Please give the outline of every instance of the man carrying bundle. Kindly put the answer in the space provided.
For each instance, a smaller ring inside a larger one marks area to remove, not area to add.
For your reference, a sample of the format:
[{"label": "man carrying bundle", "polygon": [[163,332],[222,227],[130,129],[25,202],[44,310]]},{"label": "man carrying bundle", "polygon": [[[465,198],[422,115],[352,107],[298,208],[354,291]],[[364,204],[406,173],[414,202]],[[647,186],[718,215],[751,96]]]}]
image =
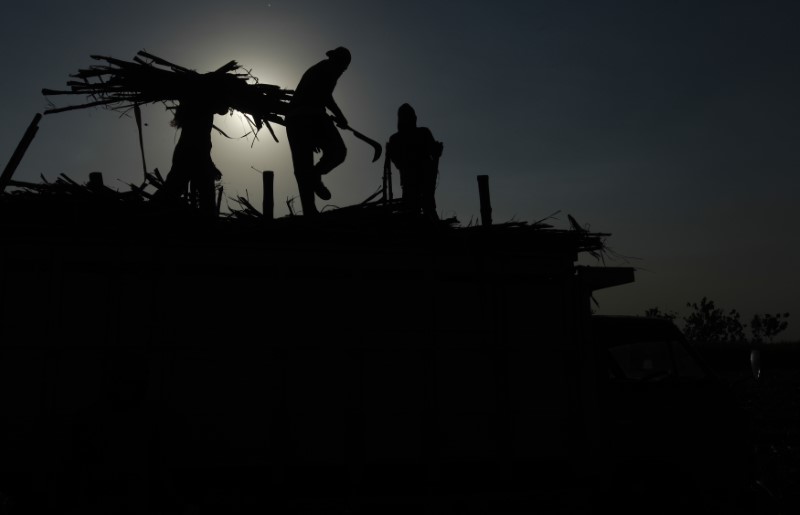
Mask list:
[{"label": "man carrying bundle", "polygon": [[221,173],[211,159],[211,133],[215,114],[221,115],[228,112],[227,104],[221,100],[211,100],[193,97],[189,97],[181,100],[176,108],[172,125],[182,131],[173,153],[172,166],[161,189],[160,188],[153,199],[157,202],[177,203],[189,188],[196,193],[198,206],[202,215],[213,220],[217,214],[215,195],[215,182],[221,179]]}]

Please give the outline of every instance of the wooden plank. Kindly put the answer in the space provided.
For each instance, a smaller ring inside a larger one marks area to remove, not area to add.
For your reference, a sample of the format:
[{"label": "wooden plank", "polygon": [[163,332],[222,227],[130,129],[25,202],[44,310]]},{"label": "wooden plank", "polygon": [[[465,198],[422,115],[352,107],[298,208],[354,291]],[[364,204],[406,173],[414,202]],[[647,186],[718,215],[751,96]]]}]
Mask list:
[{"label": "wooden plank", "polygon": [[42,117],[42,113],[37,113],[29,125],[26,131],[0,177],[0,193],[4,192],[6,188],[28,147],[38,131],[38,124]]}]

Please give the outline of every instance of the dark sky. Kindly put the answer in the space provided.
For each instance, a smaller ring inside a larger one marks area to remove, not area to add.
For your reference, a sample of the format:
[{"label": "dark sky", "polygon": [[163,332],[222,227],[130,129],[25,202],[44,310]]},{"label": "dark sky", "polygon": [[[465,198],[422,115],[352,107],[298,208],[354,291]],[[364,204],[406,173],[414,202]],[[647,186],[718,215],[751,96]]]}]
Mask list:
[{"label": "dark sky", "polygon": [[[567,212],[593,231],[608,233],[611,251],[605,264],[638,267],[636,283],[597,293],[600,311],[639,314],[653,306],[684,313],[686,304],[707,296],[726,309],[738,309],[747,320],[754,313],[792,312],[788,337],[800,339],[798,202],[800,158],[799,3],[788,1],[377,1],[327,0],[116,2],[46,0],[4,9],[0,29],[3,77],[0,87],[5,108],[0,155],[9,157],[34,114],[47,108],[40,88],[63,88],[71,73],[92,64],[91,53],[129,60],[141,49],[204,73],[235,58],[263,82],[293,89],[304,70],[337,45],[348,46],[354,58],[340,82],[335,95],[353,127],[383,143],[395,129],[397,106],[408,101],[444,146],[437,199],[441,214],[467,224],[479,217],[476,175],[489,174],[494,221],[548,219],[557,228],[568,228]],[[15,178],[23,180],[53,179],[63,172],[82,182],[91,171],[103,171],[106,183],[124,189],[143,177],[134,121],[100,109],[47,115]],[[263,132],[258,140],[215,138],[213,154],[228,194],[248,195],[257,206],[261,200],[259,169],[276,171],[276,216],[289,213],[284,201],[297,194],[284,132],[278,127],[279,144]],[[371,148],[346,133],[348,160],[327,177],[335,206],[361,202],[381,186],[381,163],[371,163]],[[162,105],[144,108],[147,167],[167,171],[176,134]],[[229,135],[243,135],[247,130],[237,115],[217,118]]]}]

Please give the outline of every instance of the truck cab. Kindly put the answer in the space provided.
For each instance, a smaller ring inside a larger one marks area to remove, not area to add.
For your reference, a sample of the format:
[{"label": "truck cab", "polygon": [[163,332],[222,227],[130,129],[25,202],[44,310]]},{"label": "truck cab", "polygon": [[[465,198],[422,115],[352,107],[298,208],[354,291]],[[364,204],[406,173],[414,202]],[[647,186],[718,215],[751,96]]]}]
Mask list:
[{"label": "truck cab", "polygon": [[728,388],[687,342],[680,331],[670,320],[645,317],[592,315],[591,331],[599,362],[604,364],[598,386],[598,404],[611,468],[606,491],[618,508],[620,504],[649,512],[664,508],[700,509],[732,513],[740,512],[755,501],[747,496],[756,485],[754,462],[754,443],[750,422],[742,409],[736,406]]}]

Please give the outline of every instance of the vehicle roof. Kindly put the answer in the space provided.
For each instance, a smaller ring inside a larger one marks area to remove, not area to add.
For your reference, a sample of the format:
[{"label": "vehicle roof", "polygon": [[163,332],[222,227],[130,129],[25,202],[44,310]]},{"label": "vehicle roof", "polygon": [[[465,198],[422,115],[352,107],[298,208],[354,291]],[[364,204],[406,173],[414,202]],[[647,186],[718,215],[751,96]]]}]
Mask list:
[{"label": "vehicle roof", "polygon": [[684,340],[682,333],[671,320],[660,318],[626,315],[591,315],[590,322],[595,340],[604,342],[608,347],[641,341],[649,341]]}]

